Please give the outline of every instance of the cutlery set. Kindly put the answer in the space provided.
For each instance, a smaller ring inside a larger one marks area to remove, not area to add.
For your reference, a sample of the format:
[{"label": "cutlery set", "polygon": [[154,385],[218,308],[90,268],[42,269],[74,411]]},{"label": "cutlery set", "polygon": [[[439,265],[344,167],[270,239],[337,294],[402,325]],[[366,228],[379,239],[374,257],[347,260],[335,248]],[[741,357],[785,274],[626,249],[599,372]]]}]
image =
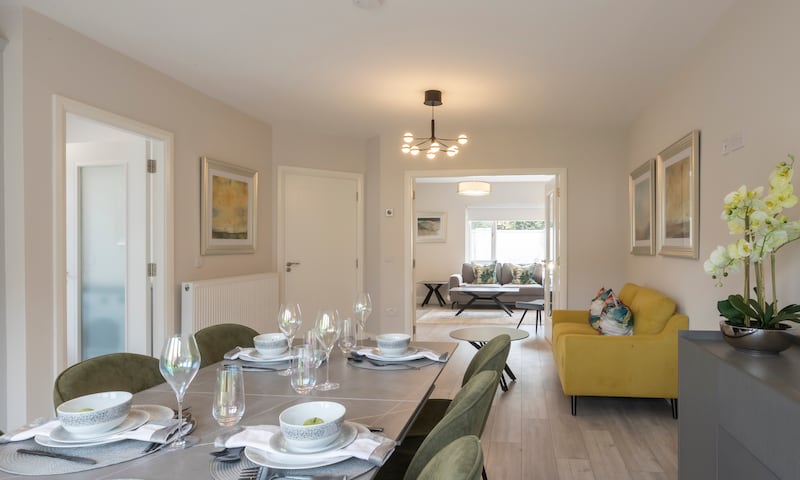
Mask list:
[{"label": "cutlery set", "polygon": [[237,480],[277,480],[281,479],[290,480],[347,480],[347,475],[325,474],[299,475],[297,474],[272,472],[268,467],[250,467],[242,469]]}]

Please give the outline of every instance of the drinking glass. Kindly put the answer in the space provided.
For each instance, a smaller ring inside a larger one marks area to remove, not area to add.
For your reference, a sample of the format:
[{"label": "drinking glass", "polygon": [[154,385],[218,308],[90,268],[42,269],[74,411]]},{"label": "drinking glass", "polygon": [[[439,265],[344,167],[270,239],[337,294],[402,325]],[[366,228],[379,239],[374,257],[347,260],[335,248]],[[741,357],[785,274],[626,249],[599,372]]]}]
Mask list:
[{"label": "drinking glass", "polygon": [[319,310],[314,329],[315,335],[320,345],[325,352],[326,370],[326,382],[315,387],[316,389],[324,391],[338,389],[340,384],[329,381],[330,359],[330,355],[331,351],[336,344],[341,332],[341,325],[339,319],[339,313],[335,310]]},{"label": "drinking glass", "polygon": [[290,382],[292,387],[297,393],[302,395],[310,393],[314,388],[316,383],[317,363],[317,355],[316,350],[312,347],[304,346],[292,347]]},{"label": "drinking glass", "polygon": [[216,385],[212,410],[212,415],[220,426],[232,426],[237,424],[243,416],[245,411],[244,380],[242,366],[235,364],[224,364],[217,369]]},{"label": "drinking glass", "polygon": [[341,332],[339,342],[339,347],[344,355],[348,355],[352,349],[356,346],[356,342],[357,326],[355,320],[348,318],[344,318],[341,322]]},{"label": "drinking glass", "polygon": [[[300,306],[297,304],[282,304],[279,309],[277,319],[279,328],[284,335],[286,336],[289,348],[292,348],[293,341],[302,323]],[[280,375],[285,376],[290,375],[290,370],[283,370],[277,373]]]},{"label": "drinking glass", "polygon": [[359,292],[356,296],[353,303],[353,312],[357,317],[359,326],[360,334],[357,338],[357,346],[363,347],[366,321],[372,311],[372,302],[369,293],[365,292]]},{"label": "drinking glass", "polygon": [[[178,424],[182,426],[182,403],[185,392],[199,370],[201,358],[197,344],[193,334],[174,335],[167,339],[162,351],[159,362],[159,370],[176,395],[178,406]],[[171,448],[178,449],[186,448],[196,443],[197,439],[193,437],[184,437],[182,427],[178,434],[178,439],[171,444]]]}]

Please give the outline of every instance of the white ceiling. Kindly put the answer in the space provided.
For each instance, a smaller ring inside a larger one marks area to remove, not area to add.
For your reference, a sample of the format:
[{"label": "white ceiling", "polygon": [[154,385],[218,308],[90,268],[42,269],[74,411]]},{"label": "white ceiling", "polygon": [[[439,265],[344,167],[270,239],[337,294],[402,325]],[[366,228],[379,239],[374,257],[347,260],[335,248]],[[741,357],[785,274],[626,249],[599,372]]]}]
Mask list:
[{"label": "white ceiling", "polygon": [[626,127],[659,90],[735,0],[385,0],[376,8],[364,9],[347,0],[0,0],[0,4],[23,4],[179,80],[273,125],[298,125],[324,133],[364,138],[392,129],[425,132],[431,112],[422,103],[424,89],[442,89],[444,105],[436,109],[437,126],[445,134],[495,127],[575,126],[580,127]]}]

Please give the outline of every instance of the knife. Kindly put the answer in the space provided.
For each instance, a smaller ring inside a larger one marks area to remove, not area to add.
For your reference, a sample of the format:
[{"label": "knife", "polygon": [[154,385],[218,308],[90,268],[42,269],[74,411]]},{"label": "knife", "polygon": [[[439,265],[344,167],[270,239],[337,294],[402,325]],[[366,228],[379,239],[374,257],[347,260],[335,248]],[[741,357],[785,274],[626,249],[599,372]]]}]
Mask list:
[{"label": "knife", "polygon": [[18,454],[22,454],[55,458],[84,464],[93,465],[97,464],[97,461],[91,458],[69,455],[41,450],[25,449],[21,448],[16,451]]}]

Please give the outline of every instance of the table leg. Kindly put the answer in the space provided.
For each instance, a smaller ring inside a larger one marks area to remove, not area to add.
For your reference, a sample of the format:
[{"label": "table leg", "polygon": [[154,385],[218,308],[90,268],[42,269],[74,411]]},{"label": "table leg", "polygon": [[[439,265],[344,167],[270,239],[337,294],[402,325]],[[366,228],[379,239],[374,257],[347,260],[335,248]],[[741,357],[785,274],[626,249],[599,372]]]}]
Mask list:
[{"label": "table leg", "polygon": [[518,329],[523,321],[528,310],[526,309],[524,309],[521,318],[516,327]]},{"label": "table leg", "polygon": [[499,295],[491,297],[491,298],[496,304],[510,316],[514,315],[513,314],[512,310],[509,309],[504,303],[499,300]]},{"label": "table leg", "polygon": [[538,328],[539,324],[541,321],[541,317],[542,311],[540,310],[536,310],[536,318],[535,333],[539,334],[538,333]]},{"label": "table leg", "polygon": [[444,284],[439,284],[435,286],[434,291],[435,294],[440,306],[445,306],[446,303],[443,298],[439,290],[442,286]]},{"label": "table leg", "polygon": [[428,304],[434,292],[434,290],[431,285],[426,283],[427,284],[423,284],[427,287],[428,291],[427,294],[422,303],[421,306],[424,306]]},{"label": "table leg", "polygon": [[460,314],[478,299],[478,297],[467,292],[472,298],[454,315],[456,316],[460,315]]}]

